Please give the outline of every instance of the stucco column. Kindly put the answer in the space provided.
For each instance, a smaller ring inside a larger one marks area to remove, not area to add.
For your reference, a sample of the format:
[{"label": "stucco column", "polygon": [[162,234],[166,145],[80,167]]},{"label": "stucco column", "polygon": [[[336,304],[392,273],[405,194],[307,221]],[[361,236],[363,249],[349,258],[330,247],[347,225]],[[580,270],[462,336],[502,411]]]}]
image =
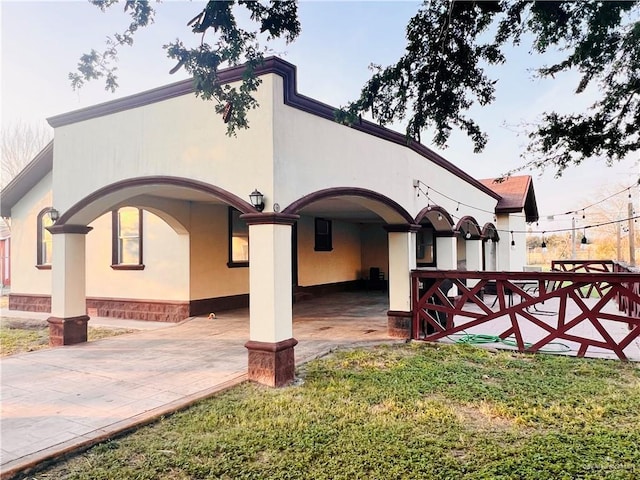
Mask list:
[{"label": "stucco column", "polygon": [[[465,246],[466,258],[467,271],[483,271],[482,239],[478,236],[472,236],[466,240]],[[478,279],[467,279],[466,285],[469,289],[476,285],[479,281]]]},{"label": "stucco column", "polygon": [[457,270],[457,241],[454,232],[446,232],[446,234],[438,231],[436,239],[436,268],[439,270]]},{"label": "stucco column", "polygon": [[52,316],[48,318],[51,346],[70,345],[87,341],[87,323],[90,318],[86,315],[85,248],[85,237],[92,228],[80,225],[55,225],[49,228],[52,234],[52,289],[51,312]]},{"label": "stucco column", "polygon": [[250,339],[245,345],[248,351],[248,375],[250,380],[270,386],[278,387],[286,385],[294,381],[295,369],[294,346],[298,343],[293,337],[292,312],[292,293],[291,258],[292,250],[291,245],[292,225],[299,217],[295,215],[275,214],[247,214],[240,217],[249,224],[250,310]]},{"label": "stucco column", "polygon": [[384,228],[388,231],[389,265],[389,299],[388,324],[388,336],[396,338],[411,338],[412,301],[411,296],[411,271],[416,268],[416,232],[420,229],[420,225],[389,225]]}]

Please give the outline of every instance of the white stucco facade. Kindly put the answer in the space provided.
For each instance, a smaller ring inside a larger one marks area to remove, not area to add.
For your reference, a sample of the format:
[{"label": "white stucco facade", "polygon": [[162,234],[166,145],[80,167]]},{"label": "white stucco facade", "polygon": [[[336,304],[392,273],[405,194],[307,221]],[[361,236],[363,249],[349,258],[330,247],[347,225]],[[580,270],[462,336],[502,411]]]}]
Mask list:
[{"label": "white stucco facade", "polygon": [[[125,316],[135,315],[150,304],[149,311],[172,310],[174,317],[242,306],[250,307],[250,341],[257,350],[271,344],[292,346],[292,292],[344,286],[352,288],[369,279],[373,267],[389,290],[389,310],[402,315],[411,311],[410,271],[416,268],[416,232],[428,229],[434,255],[432,268],[454,270],[461,265],[470,269],[522,270],[525,260],[525,215],[501,212],[503,197],[425,147],[369,122],[343,126],[333,120],[333,108],[298,94],[295,89],[295,67],[278,59],[270,59],[259,73],[262,82],[256,94],[260,107],[247,113],[250,127],[229,138],[225,125],[210,104],[195,97],[188,81],[49,119],[55,130],[53,148],[48,151],[49,168],[43,158],[11,186],[8,194],[13,230],[13,295],[26,306],[33,296],[51,297],[52,314],[60,318],[82,316],[86,310]],[[143,265],[121,266],[111,264],[114,244],[112,213],[125,206],[143,209]],[[54,252],[51,268],[34,268],[38,213],[48,208],[61,214],[53,228]],[[241,263],[232,259],[234,228],[246,228],[248,257]],[[256,188],[264,195],[264,211],[250,205],[248,195]],[[242,69],[231,69],[220,77],[237,83]],[[488,251],[485,246],[485,232],[501,232]],[[136,303],[127,311],[117,311],[117,303]],[[517,249],[509,248],[513,230]],[[326,231],[318,233],[318,219]]]}]

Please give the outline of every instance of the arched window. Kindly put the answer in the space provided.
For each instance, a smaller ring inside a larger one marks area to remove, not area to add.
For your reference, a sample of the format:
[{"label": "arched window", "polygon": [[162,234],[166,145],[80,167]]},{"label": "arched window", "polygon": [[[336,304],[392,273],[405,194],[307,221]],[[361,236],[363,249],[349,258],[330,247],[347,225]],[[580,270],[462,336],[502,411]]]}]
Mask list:
[{"label": "arched window", "polygon": [[112,268],[117,269],[139,270],[144,269],[143,258],[143,215],[141,209],[134,207],[123,207],[112,212]]},{"label": "arched window", "polygon": [[53,208],[49,207],[42,210],[37,217],[37,260],[36,267],[40,269],[51,269],[52,249],[52,234],[46,229],[53,224],[50,213]]}]

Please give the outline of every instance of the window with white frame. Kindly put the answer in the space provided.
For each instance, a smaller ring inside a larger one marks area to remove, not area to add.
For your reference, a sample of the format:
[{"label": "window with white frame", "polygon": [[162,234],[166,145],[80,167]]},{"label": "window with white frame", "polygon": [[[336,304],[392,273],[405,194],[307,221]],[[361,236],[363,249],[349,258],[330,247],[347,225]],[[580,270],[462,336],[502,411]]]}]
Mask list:
[{"label": "window with white frame", "polygon": [[36,266],[41,269],[47,269],[51,268],[52,250],[52,234],[46,229],[54,224],[51,218],[51,213],[52,208],[48,207],[40,212],[37,217],[37,262]]},{"label": "window with white frame", "polygon": [[143,214],[141,209],[134,207],[123,207],[112,212],[112,267],[118,269],[143,269]]},{"label": "window with white frame", "polygon": [[227,266],[231,268],[238,267],[248,267],[249,263],[249,228],[245,221],[240,218],[241,212],[230,206],[228,212],[228,236],[229,254]]}]

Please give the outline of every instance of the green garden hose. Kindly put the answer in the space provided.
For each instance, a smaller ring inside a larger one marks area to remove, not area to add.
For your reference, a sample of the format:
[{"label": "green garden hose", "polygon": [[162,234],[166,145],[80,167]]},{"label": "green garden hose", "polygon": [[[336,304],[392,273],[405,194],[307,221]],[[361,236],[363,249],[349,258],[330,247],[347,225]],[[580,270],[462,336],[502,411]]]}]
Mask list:
[{"label": "green garden hose", "polygon": [[[477,344],[500,343],[508,346],[519,347],[516,341],[510,337],[503,339],[498,336],[485,334],[470,334],[465,332],[460,334],[453,334],[447,337],[459,344]],[[565,344],[557,342],[551,342],[546,345],[549,346],[555,345],[560,348],[550,350],[547,348],[542,348],[538,350],[539,352],[554,353],[562,353],[571,351],[571,348]],[[528,348],[534,344],[525,342],[524,344],[525,348]],[[461,337],[457,339],[451,337]]]}]

